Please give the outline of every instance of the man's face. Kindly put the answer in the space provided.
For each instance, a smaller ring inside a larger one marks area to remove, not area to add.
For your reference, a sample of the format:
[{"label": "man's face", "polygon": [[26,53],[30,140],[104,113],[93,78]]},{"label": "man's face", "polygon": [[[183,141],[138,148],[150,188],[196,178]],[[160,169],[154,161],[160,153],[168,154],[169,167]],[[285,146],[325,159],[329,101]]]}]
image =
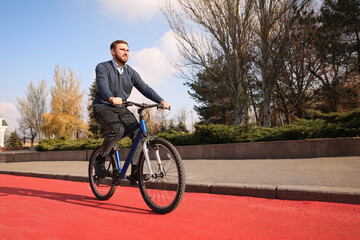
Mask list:
[{"label": "man's face", "polygon": [[129,56],[129,49],[127,45],[128,44],[126,44],[121,43],[116,45],[115,49],[111,49],[111,53],[115,60],[116,60],[122,64],[124,65],[128,60]]}]

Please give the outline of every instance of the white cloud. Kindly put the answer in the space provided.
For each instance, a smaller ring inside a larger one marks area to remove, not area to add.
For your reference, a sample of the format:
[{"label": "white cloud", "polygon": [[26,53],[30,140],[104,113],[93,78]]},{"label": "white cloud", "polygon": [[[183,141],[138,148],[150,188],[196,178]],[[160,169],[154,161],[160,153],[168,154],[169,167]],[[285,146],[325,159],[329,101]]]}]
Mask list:
[{"label": "white cloud", "polygon": [[136,22],[142,20],[148,20],[152,18],[159,12],[160,12],[157,4],[157,0],[130,0],[132,1],[126,0],[97,0],[101,6],[101,11],[104,15],[114,17],[118,19],[124,20],[128,22]]},{"label": "white cloud", "polygon": [[[154,85],[160,84],[165,80],[170,77],[169,68],[169,63],[163,51],[156,47],[151,48],[145,48],[137,52],[133,52],[130,57],[132,62],[130,65],[138,72],[145,83],[147,83],[150,87],[154,88]],[[137,102],[147,102],[148,100],[139,92],[134,88],[129,98],[129,100]]]},{"label": "white cloud", "polygon": [[[130,57],[131,61],[130,65],[138,72],[144,81],[152,87],[154,84],[158,85],[164,82],[172,79],[172,74],[174,73],[174,69],[171,65],[171,61],[176,61],[179,55],[176,45],[176,40],[172,32],[173,31],[168,31],[161,37],[154,47],[150,48],[145,48],[139,51],[132,53]],[[128,100],[143,102],[147,99],[139,93],[135,88]]]},{"label": "white cloud", "polygon": [[19,118],[20,117],[17,110],[16,106],[14,104],[6,102],[1,102],[0,105],[0,117],[4,118],[7,123],[9,127],[8,129],[11,131],[15,130],[15,129],[17,126],[17,118]]},{"label": "white cloud", "polygon": [[169,76],[169,64],[166,56],[163,51],[156,47],[151,48],[146,48],[140,51],[133,53],[131,57],[133,62],[132,66],[140,75],[145,82],[149,84],[158,84],[160,83]]},{"label": "white cloud", "polygon": [[172,31],[168,31],[161,37],[158,43],[159,46],[162,50],[167,58],[168,61],[170,65],[169,72],[172,76],[176,71],[175,68],[173,65],[173,63],[177,62],[180,56],[177,46],[177,41],[173,32]]},{"label": "white cloud", "polygon": [[[151,87],[156,90],[159,90],[163,86],[170,81],[174,81],[173,74],[175,71],[175,69],[170,62],[177,61],[179,54],[176,44],[176,40],[174,35],[173,35],[172,31],[168,31],[157,41],[154,47],[150,48],[145,48],[139,51],[131,53],[130,60],[129,64],[137,71],[145,82]],[[139,102],[147,102],[148,100],[141,94],[134,88],[129,100]]]},{"label": "white cloud", "polygon": [[177,48],[177,41],[172,31],[168,31],[161,37],[158,43],[159,47],[164,51],[167,56],[173,59],[174,59],[178,58],[179,54],[179,52]]}]

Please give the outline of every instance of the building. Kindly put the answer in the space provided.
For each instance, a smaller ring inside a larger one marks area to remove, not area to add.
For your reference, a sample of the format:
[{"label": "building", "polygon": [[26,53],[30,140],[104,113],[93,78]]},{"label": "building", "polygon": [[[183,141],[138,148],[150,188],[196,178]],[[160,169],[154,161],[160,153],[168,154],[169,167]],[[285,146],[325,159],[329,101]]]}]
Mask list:
[{"label": "building", "polygon": [[4,147],[4,139],[5,131],[8,127],[8,125],[4,119],[2,118],[0,118],[0,147]]}]

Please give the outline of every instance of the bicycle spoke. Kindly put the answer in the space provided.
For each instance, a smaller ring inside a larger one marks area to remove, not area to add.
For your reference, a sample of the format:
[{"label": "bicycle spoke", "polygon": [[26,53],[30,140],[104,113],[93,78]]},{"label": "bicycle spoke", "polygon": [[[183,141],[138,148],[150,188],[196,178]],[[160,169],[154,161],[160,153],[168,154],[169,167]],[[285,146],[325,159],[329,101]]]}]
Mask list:
[{"label": "bicycle spoke", "polygon": [[[101,200],[105,200],[111,197],[115,191],[116,187],[112,178],[107,176],[102,178],[96,175],[95,170],[95,165],[96,157],[98,156],[100,148],[98,146],[98,148],[94,150],[90,160],[89,163],[89,180],[91,188],[94,194],[97,198]],[[113,172],[114,160],[112,155],[109,155],[105,160],[105,168],[108,173],[112,173]]]},{"label": "bicycle spoke", "polygon": [[[155,211],[162,213],[166,213],[175,209],[181,200],[185,186],[185,180],[184,171],[180,157],[175,148],[171,144],[164,140],[160,139],[151,140],[151,147],[149,147],[149,155],[151,158],[150,164],[155,177],[153,177],[147,182],[141,182],[140,188],[143,197],[147,204]],[[146,161],[143,157],[140,164],[141,170],[142,175],[143,174],[150,172],[145,162]],[[164,171],[160,171],[160,167],[158,164],[159,159],[155,161],[156,155],[160,157],[161,164]],[[156,150],[160,154],[154,154]]]}]

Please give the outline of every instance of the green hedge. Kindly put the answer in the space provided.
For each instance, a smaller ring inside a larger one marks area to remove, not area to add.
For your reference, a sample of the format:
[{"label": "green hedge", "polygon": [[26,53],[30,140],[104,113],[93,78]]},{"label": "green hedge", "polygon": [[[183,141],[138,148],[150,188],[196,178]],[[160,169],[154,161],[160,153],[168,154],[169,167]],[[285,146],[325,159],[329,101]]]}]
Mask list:
[{"label": "green hedge", "polygon": [[304,139],[325,138],[348,137],[355,137],[360,136],[360,109],[345,113],[336,113],[324,114],[314,111],[308,111],[307,114],[306,119],[296,119],[292,124],[271,128],[260,127],[253,125],[244,126],[237,128],[233,126],[209,124],[210,125],[199,125],[195,126],[196,130],[193,134],[175,132],[158,134],[158,136],[167,139],[175,145],[217,144],[224,143],[254,142],[267,141],[295,140]]},{"label": "green hedge", "polygon": [[[156,135],[157,137],[166,139],[175,145],[188,145],[211,144],[251,142],[291,140],[323,138],[350,137],[356,137],[360,136],[360,108],[354,111],[345,113],[336,113],[324,114],[310,110],[306,114],[306,119],[297,119],[292,124],[271,128],[265,128],[254,125],[243,126],[238,128],[233,126],[213,124],[205,125],[196,125],[194,134],[174,131],[168,132],[163,132]],[[39,151],[51,151],[68,150],[93,149],[102,143],[103,139],[71,140],[63,138],[48,140],[42,140],[36,148]],[[128,137],[119,142],[119,145],[124,148],[131,146],[131,141]]]},{"label": "green hedge", "polygon": [[[34,148],[38,151],[56,151],[77,150],[89,150],[93,149],[102,144],[103,140],[104,139],[84,139],[72,140],[62,137],[63,138],[49,139],[41,140],[37,146]],[[131,146],[131,141],[129,138],[125,138],[118,142],[118,144],[122,147],[127,148]]]}]

